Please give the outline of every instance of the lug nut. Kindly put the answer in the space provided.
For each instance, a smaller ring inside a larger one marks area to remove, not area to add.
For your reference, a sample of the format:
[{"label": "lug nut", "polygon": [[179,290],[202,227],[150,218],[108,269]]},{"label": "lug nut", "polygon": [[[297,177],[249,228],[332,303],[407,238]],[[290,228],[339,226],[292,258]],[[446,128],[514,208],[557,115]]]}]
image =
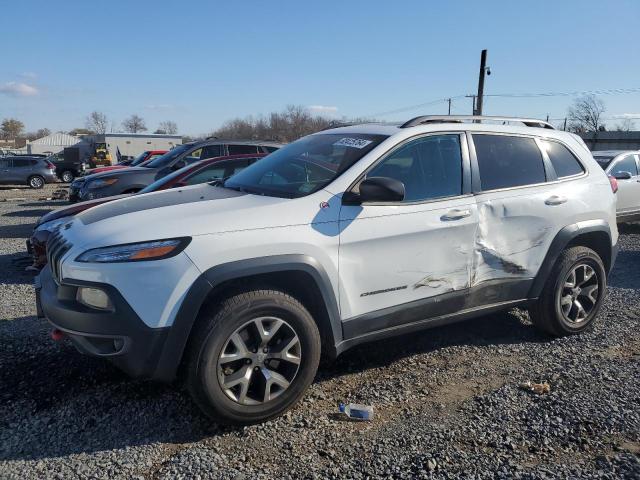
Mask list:
[{"label": "lug nut", "polygon": [[250,358],[249,360],[248,358],[246,361],[246,364],[250,364],[251,362]]},{"label": "lug nut", "polygon": [[266,346],[263,350],[263,353],[268,353],[268,349]]}]

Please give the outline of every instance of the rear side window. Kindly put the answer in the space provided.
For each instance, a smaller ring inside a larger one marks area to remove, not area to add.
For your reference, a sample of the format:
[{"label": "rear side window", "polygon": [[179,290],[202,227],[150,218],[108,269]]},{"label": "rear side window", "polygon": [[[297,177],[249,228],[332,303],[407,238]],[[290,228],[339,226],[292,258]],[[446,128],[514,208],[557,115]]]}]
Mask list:
[{"label": "rear side window", "polygon": [[222,148],[222,145],[218,144],[214,145],[204,146],[201,158],[205,159],[223,156]]},{"label": "rear side window", "polygon": [[542,145],[549,157],[558,178],[567,177],[580,174],[584,172],[583,168],[575,156],[562,144],[554,141],[541,141]]},{"label": "rear side window", "polygon": [[275,152],[280,147],[270,146],[264,146],[262,147],[266,152],[271,153]]},{"label": "rear side window", "polygon": [[[13,164],[14,168],[17,168],[28,167],[32,165],[31,160],[29,159],[14,158],[13,160]],[[32,162],[35,163],[35,161]]]},{"label": "rear side window", "polygon": [[504,135],[474,134],[473,138],[479,167],[482,190],[491,190],[536,184],[546,182],[546,177],[542,155],[534,139],[530,138]]},{"label": "rear side window", "polygon": [[257,146],[253,145],[228,145],[229,155],[250,154],[260,153]]},{"label": "rear side window", "polygon": [[623,172],[629,172],[633,176],[638,176],[638,171],[636,161],[634,155],[629,155],[615,163],[610,173],[610,174],[614,176]]}]

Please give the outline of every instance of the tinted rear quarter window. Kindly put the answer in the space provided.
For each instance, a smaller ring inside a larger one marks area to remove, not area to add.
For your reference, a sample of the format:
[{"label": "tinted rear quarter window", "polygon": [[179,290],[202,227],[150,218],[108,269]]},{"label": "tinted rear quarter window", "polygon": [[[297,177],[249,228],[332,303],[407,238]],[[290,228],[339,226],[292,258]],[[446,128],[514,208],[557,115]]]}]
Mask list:
[{"label": "tinted rear quarter window", "polygon": [[553,141],[542,141],[542,144],[553,166],[557,176],[559,178],[567,177],[580,174],[585,171],[575,156],[570,151],[570,150],[560,143]]},{"label": "tinted rear quarter window", "polygon": [[253,145],[232,145],[228,145],[229,155],[252,154],[259,153],[257,146]]},{"label": "tinted rear quarter window", "polygon": [[546,179],[542,155],[534,139],[532,138],[504,135],[474,134],[473,137],[480,174],[482,191],[544,183]]}]

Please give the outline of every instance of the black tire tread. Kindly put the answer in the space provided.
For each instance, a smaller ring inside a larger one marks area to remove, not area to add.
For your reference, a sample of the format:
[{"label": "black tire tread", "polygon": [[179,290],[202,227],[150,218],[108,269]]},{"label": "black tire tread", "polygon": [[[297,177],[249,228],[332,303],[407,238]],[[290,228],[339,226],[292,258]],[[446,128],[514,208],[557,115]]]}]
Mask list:
[{"label": "black tire tread", "polygon": [[[201,349],[205,339],[219,324],[237,308],[244,304],[267,298],[267,297],[281,304],[290,304],[301,310],[313,320],[310,314],[303,304],[294,297],[283,291],[266,288],[259,289],[241,290],[231,293],[214,306],[210,304],[205,304],[191,332],[185,355],[186,360],[184,374],[187,390],[199,408],[215,421],[226,424],[233,424],[242,425],[256,422],[250,421],[234,421],[220,415],[209,403],[200,385],[198,377]],[[282,415],[298,402],[294,402],[278,414]]]},{"label": "black tire tread", "polygon": [[595,251],[585,246],[575,246],[566,249],[561,253],[549,275],[539,299],[530,306],[529,313],[532,322],[536,327],[549,334],[557,337],[586,332],[591,330],[595,326],[598,311],[602,302],[596,307],[596,311],[593,319],[584,330],[577,332],[570,332],[563,330],[556,319],[554,301],[555,303],[555,291],[559,275],[570,265],[574,263],[580,258],[587,256],[597,261],[602,267],[604,272],[604,266],[601,259]]}]

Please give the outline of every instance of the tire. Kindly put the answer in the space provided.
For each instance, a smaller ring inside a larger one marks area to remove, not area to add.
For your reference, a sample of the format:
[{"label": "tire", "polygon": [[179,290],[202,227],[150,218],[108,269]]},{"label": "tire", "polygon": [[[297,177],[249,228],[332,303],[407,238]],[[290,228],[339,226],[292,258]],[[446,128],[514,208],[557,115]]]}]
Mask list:
[{"label": "tire", "polygon": [[[253,290],[233,294],[211,308],[204,307],[191,334],[186,359],[186,382],[188,390],[196,403],[206,415],[220,423],[242,425],[262,422],[282,414],[297,402],[311,383],[316,373],[320,358],[321,344],[318,328],[310,314],[300,302],[285,292],[274,290]],[[263,336],[259,335],[257,325],[262,325]]]},{"label": "tire", "polygon": [[28,184],[31,188],[36,189],[41,189],[43,188],[45,184],[45,180],[42,176],[36,175],[29,177],[28,182]]},{"label": "tire", "polygon": [[63,172],[61,176],[61,180],[66,183],[70,183],[74,180],[75,176],[74,173],[68,170],[67,170]]},{"label": "tire", "polygon": [[529,311],[532,322],[540,329],[554,336],[564,336],[582,333],[593,328],[606,293],[606,272],[602,261],[596,252],[586,247],[578,246],[566,249],[562,252],[548,278],[538,301],[530,307]]}]

